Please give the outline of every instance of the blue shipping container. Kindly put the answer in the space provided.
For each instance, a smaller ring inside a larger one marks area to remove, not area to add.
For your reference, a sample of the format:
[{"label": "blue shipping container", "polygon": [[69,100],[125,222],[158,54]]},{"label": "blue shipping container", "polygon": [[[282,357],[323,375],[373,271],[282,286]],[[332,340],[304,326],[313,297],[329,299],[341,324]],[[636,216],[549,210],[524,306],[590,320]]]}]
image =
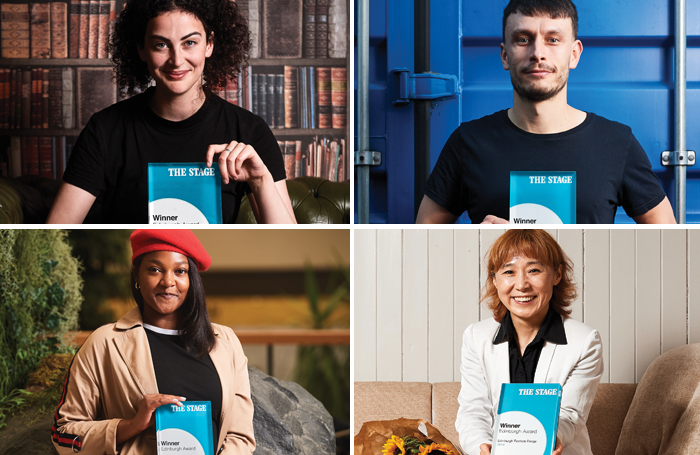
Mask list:
[{"label": "blue shipping container", "polygon": [[[670,201],[674,202],[674,170],[661,165],[660,156],[663,151],[674,149],[674,0],[574,0],[579,14],[579,36],[584,48],[578,67],[570,72],[568,88],[569,105],[629,125],[644,149]],[[414,73],[414,2],[403,0],[370,0],[370,92],[369,96],[370,149],[382,152],[382,165],[370,170],[370,223],[412,223],[414,219],[414,104],[398,107],[391,104],[399,96],[398,77],[392,70],[403,67]],[[432,103],[430,133],[431,169],[434,165],[447,138],[460,124],[512,106],[512,89],[509,73],[503,70],[499,54],[502,14],[509,0],[432,0],[430,7],[430,63],[432,72],[458,76],[457,97]],[[687,1],[687,150],[700,150],[700,1]],[[700,223],[700,165],[687,167],[687,223]],[[634,223],[620,208],[616,216],[616,223]],[[355,37],[358,20],[356,1],[355,8]],[[355,81],[355,112],[357,112],[357,85]],[[465,212],[460,221],[469,222]]]}]

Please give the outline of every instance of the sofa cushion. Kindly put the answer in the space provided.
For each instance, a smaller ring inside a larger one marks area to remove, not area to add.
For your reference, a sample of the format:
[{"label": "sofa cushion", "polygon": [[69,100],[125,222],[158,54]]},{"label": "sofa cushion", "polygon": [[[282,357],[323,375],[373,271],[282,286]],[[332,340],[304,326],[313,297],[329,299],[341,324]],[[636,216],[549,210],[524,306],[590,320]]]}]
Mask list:
[{"label": "sofa cushion", "polygon": [[700,446],[700,368],[700,344],[696,343],[673,349],[658,357],[652,362],[639,383],[622,428],[616,453],[618,455],[636,454],[673,455],[697,454]]},{"label": "sofa cushion", "polygon": [[598,387],[588,418],[587,427],[590,438],[592,452],[596,455],[614,455],[624,420],[635,393],[637,384],[615,384],[601,383]]},{"label": "sofa cushion", "polygon": [[422,419],[432,423],[431,414],[431,384],[426,382],[354,382],[354,436],[359,432],[363,422],[378,420],[391,420],[399,418]]}]

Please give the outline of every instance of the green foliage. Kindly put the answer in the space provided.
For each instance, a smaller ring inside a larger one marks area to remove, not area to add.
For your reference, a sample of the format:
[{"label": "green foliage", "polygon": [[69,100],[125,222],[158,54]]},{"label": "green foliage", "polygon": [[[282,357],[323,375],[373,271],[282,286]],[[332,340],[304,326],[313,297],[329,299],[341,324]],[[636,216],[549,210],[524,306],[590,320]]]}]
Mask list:
[{"label": "green foliage", "polygon": [[22,389],[14,389],[8,394],[0,399],[0,430],[2,430],[6,425],[5,421],[7,417],[13,414],[26,405],[27,396],[31,396],[30,392]]},{"label": "green foliage", "polygon": [[69,240],[73,248],[74,255],[82,260],[84,267],[82,273],[84,284],[83,291],[84,303],[80,311],[80,325],[82,330],[93,330],[103,325],[115,321],[115,316],[105,303],[108,298],[117,298],[128,299],[130,295],[130,259],[129,236],[131,231],[114,229],[100,230],[88,230],[83,229],[69,231]]},{"label": "green foliage", "polygon": [[[324,404],[329,413],[336,418],[349,421],[350,413],[350,347],[316,346],[300,346],[298,349],[295,376],[295,380]],[[337,325],[332,320],[332,315],[339,305],[350,305],[350,272],[348,267],[342,266],[332,275],[325,293],[321,293],[312,268],[307,264],[305,272],[305,285],[306,293],[312,318],[312,327],[316,329],[332,328]],[[321,296],[329,296],[323,305]],[[344,326],[349,325],[349,321],[345,321]]]},{"label": "green foliage", "polygon": [[27,375],[34,370],[41,359],[50,353],[63,352],[68,349],[64,342],[64,335],[77,327],[78,313],[82,299],[81,293],[82,281],[79,276],[80,264],[72,255],[64,231],[52,229],[37,230],[0,230],[0,255],[3,259],[0,263],[0,395],[6,406],[14,406],[21,397],[20,392],[10,392],[26,382]]}]

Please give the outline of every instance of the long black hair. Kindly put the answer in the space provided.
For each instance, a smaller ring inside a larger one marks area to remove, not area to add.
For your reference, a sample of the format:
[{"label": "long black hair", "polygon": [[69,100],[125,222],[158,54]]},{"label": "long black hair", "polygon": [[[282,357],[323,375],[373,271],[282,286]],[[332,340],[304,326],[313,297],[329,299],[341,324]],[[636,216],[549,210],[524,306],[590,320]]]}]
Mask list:
[{"label": "long black hair", "polygon": [[[201,278],[195,262],[187,256],[189,267],[188,271],[189,283],[188,293],[182,306],[178,309],[179,325],[178,329],[182,330],[181,338],[186,349],[201,358],[208,354],[213,349],[215,342],[215,336],[209,318],[206,303],[205,294]],[[132,294],[142,314],[144,309],[144,300],[139,289],[135,286],[138,272],[145,253],[135,258],[132,264],[131,283]]]}]

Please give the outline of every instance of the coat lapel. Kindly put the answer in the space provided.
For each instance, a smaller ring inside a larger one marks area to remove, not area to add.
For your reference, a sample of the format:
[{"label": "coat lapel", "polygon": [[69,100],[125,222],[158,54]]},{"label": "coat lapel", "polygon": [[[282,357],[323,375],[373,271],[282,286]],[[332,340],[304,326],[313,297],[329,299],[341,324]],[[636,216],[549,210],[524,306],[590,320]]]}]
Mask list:
[{"label": "coat lapel", "polygon": [[136,307],[116,323],[116,329],[125,331],[124,333],[113,340],[130,373],[142,394],[153,394],[158,393],[157,383],[151,356],[150,348],[145,331],[142,326],[141,314]]},{"label": "coat lapel", "polygon": [[221,431],[222,428],[228,428],[229,422],[232,416],[225,413],[229,407],[228,403],[231,398],[230,394],[230,390],[235,389],[235,385],[229,382],[236,380],[232,370],[232,364],[233,354],[230,345],[215,329],[216,341],[214,347],[209,354],[213,364],[215,367],[221,380],[222,392],[222,408],[220,422],[219,440],[216,447],[220,447],[226,435],[226,431]]},{"label": "coat lapel", "polygon": [[534,380],[535,383],[546,383],[548,378],[552,361],[556,348],[557,344],[545,341],[542,349],[535,373]]}]

